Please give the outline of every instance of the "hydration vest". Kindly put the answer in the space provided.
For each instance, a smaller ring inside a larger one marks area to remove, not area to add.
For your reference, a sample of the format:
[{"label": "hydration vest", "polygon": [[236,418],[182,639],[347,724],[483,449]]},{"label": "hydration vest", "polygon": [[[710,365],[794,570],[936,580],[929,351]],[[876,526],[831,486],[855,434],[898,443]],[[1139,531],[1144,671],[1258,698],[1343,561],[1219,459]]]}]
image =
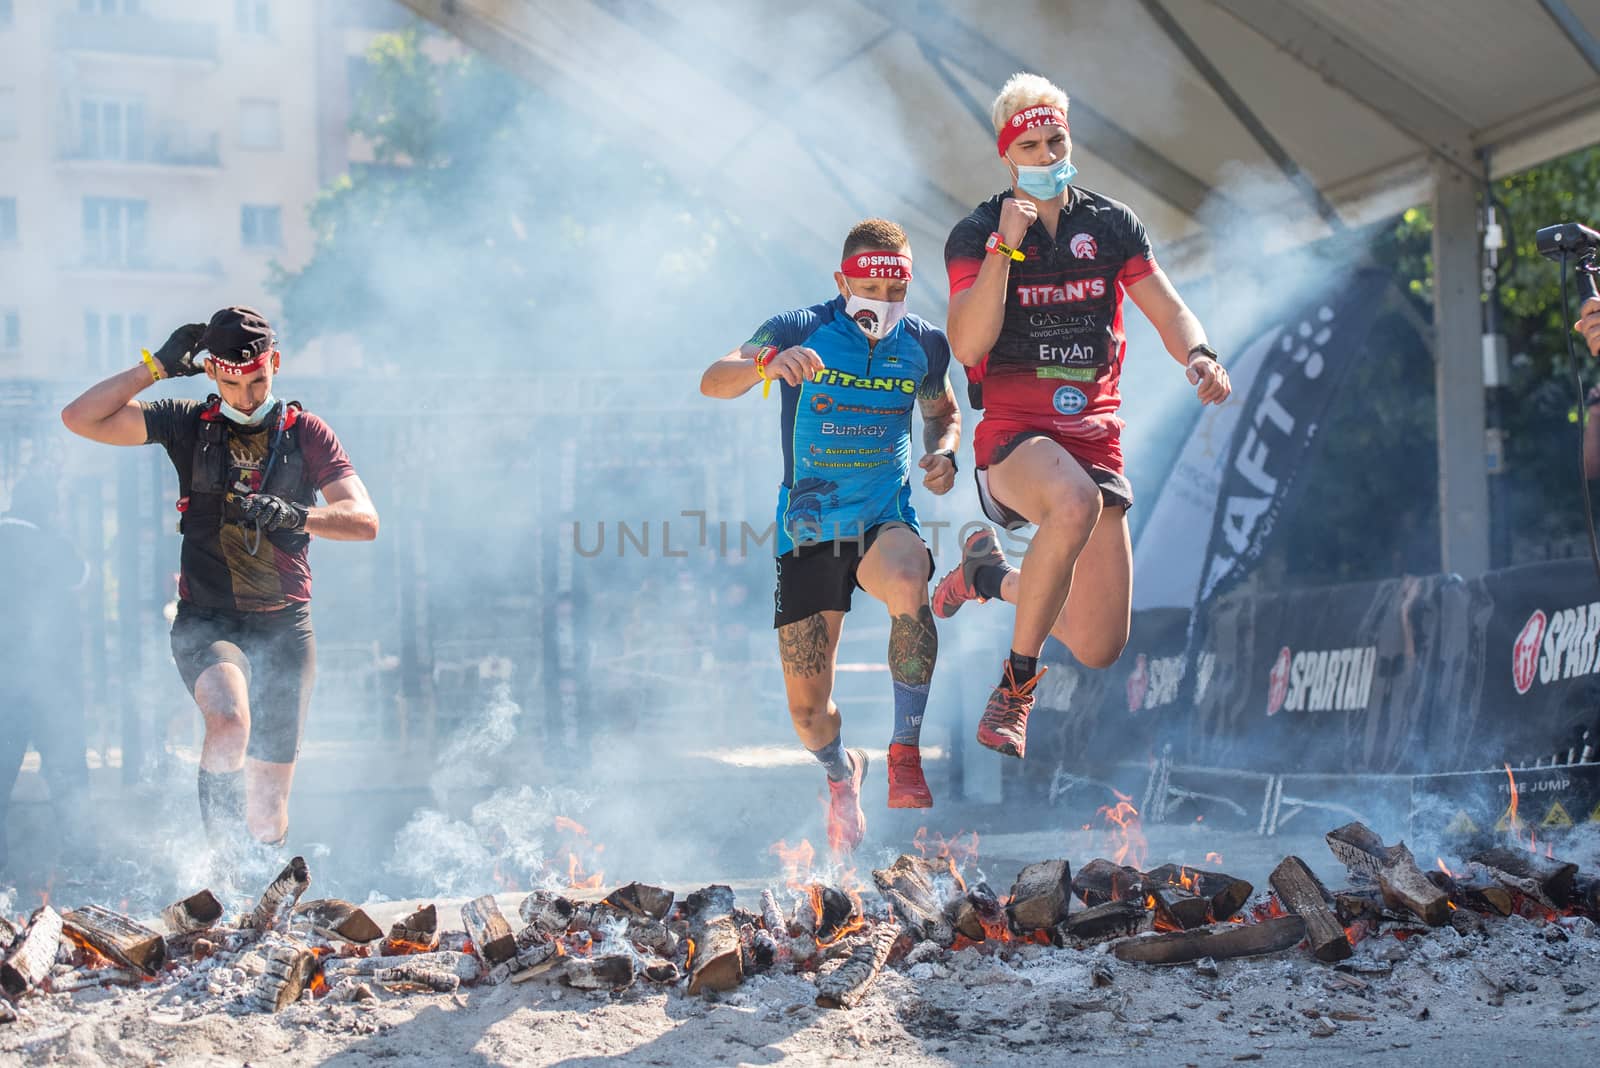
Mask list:
[{"label": "hydration vest", "polygon": [[[233,489],[227,484],[230,462],[226,439],[228,421],[220,409],[220,399],[213,394],[200,414],[188,487],[181,487],[179,532],[186,535],[209,529],[220,529],[227,523],[250,527],[246,520],[227,517],[225,504]],[[269,432],[269,448],[262,485],[256,492],[271,494],[308,508],[315,503],[315,493],[298,440],[297,426],[302,408],[298,401],[279,402],[282,409],[274,429]],[[293,555],[306,547],[310,537],[303,532],[263,532],[263,536],[280,550]]]}]

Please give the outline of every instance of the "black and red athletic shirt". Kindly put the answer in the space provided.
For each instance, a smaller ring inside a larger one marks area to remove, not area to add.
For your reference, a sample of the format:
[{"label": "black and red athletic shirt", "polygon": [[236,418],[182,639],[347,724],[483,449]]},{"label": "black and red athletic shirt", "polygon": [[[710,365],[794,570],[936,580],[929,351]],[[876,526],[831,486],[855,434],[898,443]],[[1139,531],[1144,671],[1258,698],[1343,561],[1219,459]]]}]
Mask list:
[{"label": "black and red athletic shirt", "polygon": [[[978,367],[966,369],[970,384],[981,384],[983,416],[973,439],[979,467],[988,467],[987,456],[1021,432],[1045,432],[1082,460],[1121,473],[1120,377],[1125,346],[1121,303],[1126,287],[1154,274],[1157,267],[1144,226],[1124,203],[1073,185],[1053,238],[1040,222],[1032,223],[1018,248],[1027,259],[1011,263],[1003,324],[993,347]],[[952,297],[973,286],[987,254],[984,243],[998,230],[1002,204],[1013,193],[1008,190],[983,203],[952,229],[944,255]]]},{"label": "black and red athletic shirt", "polygon": [[[179,598],[202,607],[240,611],[272,610],[311,599],[311,578],[307,545],[295,552],[286,552],[245,524],[230,522],[220,528],[202,523],[182,536]],[[142,403],[148,443],[163,445],[177,472],[180,498],[189,495],[195,447],[205,404],[193,400],[167,399]],[[299,412],[295,430],[312,487],[319,492],[329,484],[356,473],[333,430],[312,413]],[[256,428],[228,423],[225,436],[229,453],[226,483],[259,486],[275,422],[269,418]],[[228,517],[240,518],[239,505],[230,502],[225,506]]]}]

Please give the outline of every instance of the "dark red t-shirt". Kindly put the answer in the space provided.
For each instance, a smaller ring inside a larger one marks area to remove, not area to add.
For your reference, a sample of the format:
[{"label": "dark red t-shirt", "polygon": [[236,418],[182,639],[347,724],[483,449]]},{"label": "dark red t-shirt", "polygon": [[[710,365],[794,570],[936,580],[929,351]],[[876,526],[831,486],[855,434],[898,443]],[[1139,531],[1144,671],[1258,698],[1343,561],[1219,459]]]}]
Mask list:
[{"label": "dark red t-shirt", "polygon": [[[1027,258],[1011,266],[1002,328],[989,354],[978,368],[967,368],[969,381],[982,384],[984,415],[973,439],[980,466],[988,466],[984,457],[1022,430],[1043,430],[1083,460],[1121,472],[1120,376],[1125,347],[1122,313],[1124,288],[1151,275],[1157,268],[1144,226],[1124,204],[1074,185],[1053,239],[1041,223],[1032,224],[1019,247]],[[952,230],[944,252],[952,297],[973,286],[986,254],[984,244],[998,228],[1003,201],[1014,194],[1007,190],[982,204]]]},{"label": "dark red t-shirt", "polygon": [[[280,549],[248,526],[230,522],[218,527],[198,523],[182,537],[179,598],[203,607],[247,611],[269,610],[311,600],[311,577],[307,546],[293,553]],[[148,443],[163,445],[177,472],[180,497],[188,495],[203,402],[169,399],[142,404]],[[332,429],[317,416],[301,411],[293,427],[311,484],[317,490],[356,473]],[[229,459],[226,485],[240,484],[258,488],[276,419],[270,417],[254,428],[224,422]],[[224,504],[226,518],[240,517],[237,504]]]}]

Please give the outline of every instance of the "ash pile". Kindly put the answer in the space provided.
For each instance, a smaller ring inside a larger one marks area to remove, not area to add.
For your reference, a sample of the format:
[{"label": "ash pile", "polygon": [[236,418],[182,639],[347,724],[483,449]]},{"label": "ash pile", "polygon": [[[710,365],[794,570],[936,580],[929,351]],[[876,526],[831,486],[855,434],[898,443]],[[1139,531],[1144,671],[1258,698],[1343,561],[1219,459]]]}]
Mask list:
[{"label": "ash pile", "polygon": [[1028,865],[1003,896],[983,881],[968,882],[951,853],[899,857],[858,886],[853,875],[836,876],[837,885],[794,877],[742,906],[731,887],[715,884],[685,895],[635,881],[593,900],[540,889],[519,900],[514,927],[492,894],[461,905],[461,929],[443,930],[436,905],[423,904],[384,930],[359,906],[340,900],[305,900],[312,876],[303,858],[295,857],[247,911],[229,919],[215,895],[203,890],[164,909],[157,926],[90,903],[61,913],[47,903],[18,925],[0,920],[0,1018],[12,1023],[41,1000],[68,1001],[80,992],[108,986],[138,987],[190,1017],[214,1013],[275,1013],[309,1003],[369,1007],[395,997],[454,995],[460,988],[536,981],[613,994],[644,986],[694,996],[730,991],[762,973],[798,974],[814,985],[817,1006],[848,1010],[860,1004],[886,968],[915,980],[943,973],[970,954],[1008,960],[1059,955],[1088,963],[1096,985],[1110,985],[1119,966],[1188,964],[1212,976],[1222,959],[1274,956],[1321,962],[1351,975],[1380,966],[1352,959],[1363,942],[1425,939],[1448,927],[1454,953],[1493,955],[1498,930],[1539,930],[1559,966],[1562,944],[1595,938],[1600,914],[1600,874],[1520,846],[1503,846],[1424,871],[1404,843],[1389,845],[1367,827],[1354,822],[1325,836],[1333,856],[1349,870],[1349,886],[1330,891],[1300,857],[1284,857],[1263,889],[1222,872],[1168,865],[1146,871],[1101,858],[1073,870],[1065,858]]}]

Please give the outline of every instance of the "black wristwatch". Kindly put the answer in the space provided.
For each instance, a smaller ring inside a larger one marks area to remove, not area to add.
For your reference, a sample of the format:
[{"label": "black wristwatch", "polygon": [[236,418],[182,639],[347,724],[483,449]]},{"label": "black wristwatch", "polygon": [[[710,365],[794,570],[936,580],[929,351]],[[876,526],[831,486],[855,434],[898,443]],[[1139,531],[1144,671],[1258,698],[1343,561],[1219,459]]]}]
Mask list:
[{"label": "black wristwatch", "polygon": [[1220,354],[1208,344],[1203,343],[1192,348],[1188,352],[1188,363],[1191,363],[1197,354],[1207,357],[1212,359],[1220,364]]},{"label": "black wristwatch", "polygon": [[955,450],[950,449],[940,449],[934,451],[933,455],[941,455],[947,457],[950,461],[952,465],[953,473],[958,473],[959,467],[956,458]]}]

